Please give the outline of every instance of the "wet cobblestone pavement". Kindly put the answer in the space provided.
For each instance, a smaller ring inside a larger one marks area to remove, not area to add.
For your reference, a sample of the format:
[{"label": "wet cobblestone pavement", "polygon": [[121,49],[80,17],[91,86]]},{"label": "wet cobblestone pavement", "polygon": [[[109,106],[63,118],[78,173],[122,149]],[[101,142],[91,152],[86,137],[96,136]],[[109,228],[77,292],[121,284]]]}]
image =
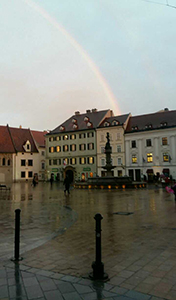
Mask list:
[{"label": "wet cobblestone pavement", "polygon": [[[164,299],[176,300],[176,209],[173,197],[160,188],[153,188],[137,190],[112,190],[108,191],[102,190],[72,190],[70,196],[64,196],[62,186],[54,185],[51,190],[49,184],[39,184],[34,190],[30,185],[16,186],[18,193],[14,193],[13,186],[8,199],[1,195],[1,211],[3,216],[9,216],[14,209],[21,208],[22,222],[27,218],[26,229],[33,237],[40,241],[40,236],[49,241],[40,246],[22,254],[24,260],[19,263],[18,271],[14,272],[15,264],[7,260],[1,261],[0,282],[0,299],[19,299],[15,294],[19,290],[21,294],[21,299],[62,299],[66,300],[87,299],[119,299],[149,299],[153,300]],[[92,271],[90,266],[95,258],[95,224],[94,215],[98,212],[103,215],[102,226],[102,260],[105,266],[105,271],[109,276],[109,280],[105,283],[92,282],[88,278],[88,273]],[[1,223],[0,239],[5,243],[8,238],[11,228],[12,216]],[[32,211],[35,217],[29,220]],[[2,201],[9,201],[7,207]],[[20,197],[20,191],[23,191],[23,197]],[[54,231],[55,238],[50,239]],[[56,219],[57,213],[59,217],[58,223]],[[23,244],[24,231],[21,238]],[[34,226],[29,227],[30,221]],[[25,280],[25,276],[32,279]],[[15,198],[11,199],[13,193]],[[30,248],[33,243],[31,239]],[[22,210],[26,210],[25,215]],[[126,215],[123,213],[132,213]]]}]

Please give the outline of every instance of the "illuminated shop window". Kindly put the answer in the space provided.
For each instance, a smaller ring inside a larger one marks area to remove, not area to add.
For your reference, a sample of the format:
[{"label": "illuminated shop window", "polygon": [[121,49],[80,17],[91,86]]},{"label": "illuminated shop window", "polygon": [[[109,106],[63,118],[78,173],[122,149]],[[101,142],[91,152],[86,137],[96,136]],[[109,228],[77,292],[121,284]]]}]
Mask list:
[{"label": "illuminated shop window", "polygon": [[167,137],[163,137],[162,140],[162,145],[168,145],[168,141]]},{"label": "illuminated shop window", "polygon": [[147,153],[147,162],[153,162],[153,154],[151,153]]},{"label": "illuminated shop window", "polygon": [[61,151],[61,147],[59,146],[56,147],[56,152],[60,152]]},{"label": "illuminated shop window", "polygon": [[165,162],[169,162],[169,155],[166,153],[164,153],[163,156],[163,161]]},{"label": "illuminated shop window", "polygon": [[137,163],[137,157],[134,153],[134,155],[132,155],[132,163]]}]

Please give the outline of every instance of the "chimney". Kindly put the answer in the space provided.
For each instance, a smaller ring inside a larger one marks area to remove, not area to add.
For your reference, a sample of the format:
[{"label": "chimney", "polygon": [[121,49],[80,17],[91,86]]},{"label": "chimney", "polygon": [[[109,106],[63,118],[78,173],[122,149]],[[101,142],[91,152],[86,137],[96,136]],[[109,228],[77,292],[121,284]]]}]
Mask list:
[{"label": "chimney", "polygon": [[22,125],[19,125],[20,130],[22,127]]},{"label": "chimney", "polygon": [[76,110],[75,115],[80,115],[80,113],[81,112],[77,111]]},{"label": "chimney", "polygon": [[92,108],[92,113],[95,112],[97,112],[97,109],[95,107],[93,110]]},{"label": "chimney", "polygon": [[90,108],[89,110],[86,110],[86,113],[91,113],[91,112]]}]

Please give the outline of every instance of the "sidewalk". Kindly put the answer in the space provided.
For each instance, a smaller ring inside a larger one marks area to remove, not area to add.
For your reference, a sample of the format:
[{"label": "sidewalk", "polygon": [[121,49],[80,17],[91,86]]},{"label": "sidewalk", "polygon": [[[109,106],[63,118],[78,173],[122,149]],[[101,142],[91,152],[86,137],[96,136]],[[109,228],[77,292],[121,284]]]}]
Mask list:
[{"label": "sidewalk", "polygon": [[108,283],[96,282],[90,281],[92,280],[52,272],[33,268],[26,267],[25,265],[11,262],[7,262],[6,266],[0,268],[0,299],[7,300],[7,299],[34,300],[40,299],[41,300],[97,300],[143,300],[164,300],[164,298],[160,298],[134,291],[131,291],[127,289],[118,287]]}]

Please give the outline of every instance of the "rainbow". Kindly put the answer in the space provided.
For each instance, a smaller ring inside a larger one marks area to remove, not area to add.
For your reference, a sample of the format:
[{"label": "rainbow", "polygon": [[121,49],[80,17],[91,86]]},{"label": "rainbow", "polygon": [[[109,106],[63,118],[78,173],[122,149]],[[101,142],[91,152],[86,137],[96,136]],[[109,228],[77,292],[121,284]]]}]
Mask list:
[{"label": "rainbow", "polygon": [[61,24],[59,24],[57,20],[49,15],[45,10],[31,0],[22,0],[22,1],[36,11],[55,28],[59,30],[67,39],[70,43],[79,53],[84,59],[87,63],[92,71],[95,75],[98,80],[111,104],[114,114],[121,114],[120,110],[117,103],[117,100],[111,90],[111,89],[103,76],[96,65],[90,57],[82,47],[69,33]]}]

